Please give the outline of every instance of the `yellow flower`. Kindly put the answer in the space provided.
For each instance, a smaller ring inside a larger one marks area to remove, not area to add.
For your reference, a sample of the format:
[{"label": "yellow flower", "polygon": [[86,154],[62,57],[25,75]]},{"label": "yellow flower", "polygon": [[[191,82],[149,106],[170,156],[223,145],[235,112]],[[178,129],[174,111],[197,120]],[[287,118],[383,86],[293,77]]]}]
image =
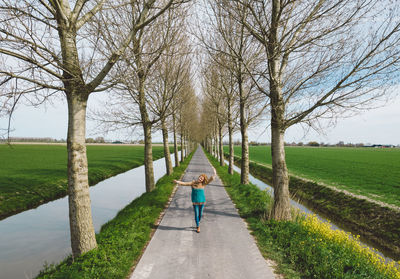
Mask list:
[{"label": "yellow flower", "polygon": [[[360,243],[359,240],[360,236],[345,232],[341,230],[335,230],[331,229],[330,223],[324,223],[317,218],[315,214],[311,215],[307,215],[305,219],[301,223],[308,232],[309,236],[313,233],[318,234],[320,237],[315,240],[322,242],[324,240],[332,241],[339,244],[349,248],[358,256],[367,260],[381,272],[387,276],[392,279],[400,279],[400,261],[397,263],[393,261],[388,263],[386,263],[385,259],[381,256],[375,253],[375,249],[371,249],[368,247]],[[358,262],[356,266],[359,266]]]}]

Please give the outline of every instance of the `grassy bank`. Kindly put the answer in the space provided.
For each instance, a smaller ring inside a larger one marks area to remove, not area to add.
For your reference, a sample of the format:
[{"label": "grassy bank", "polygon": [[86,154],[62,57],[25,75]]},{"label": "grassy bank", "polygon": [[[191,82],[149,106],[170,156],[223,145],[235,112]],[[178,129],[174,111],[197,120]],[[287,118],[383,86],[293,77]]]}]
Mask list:
[{"label": "grassy bank", "polygon": [[[24,210],[32,208],[49,201],[65,196],[67,193],[67,151],[66,146],[60,145],[14,145],[10,147],[6,145],[0,145],[0,220],[6,217]],[[89,145],[87,149],[89,172],[89,181],[90,185],[94,185],[100,181],[135,167],[142,165],[144,162],[144,146],[93,146]],[[158,159],[163,157],[163,149],[160,145],[153,147],[153,158]]]},{"label": "grassy bank", "polygon": [[215,159],[209,156],[209,160],[213,164],[226,187],[227,191],[238,209],[241,216],[245,218],[257,241],[260,250],[265,257],[274,260],[277,264],[277,271],[284,274],[286,278],[373,278],[380,279],[387,278],[400,279],[400,270],[393,265],[385,265],[384,260],[369,250],[362,247],[345,232],[329,230],[329,226],[320,222],[313,216],[306,217],[297,216],[295,221],[285,221],[279,222],[265,219],[265,214],[271,206],[272,200],[265,192],[260,190],[254,185],[240,185],[240,176],[236,173],[232,176],[227,173],[227,166],[221,168]]},{"label": "grassy bank", "polygon": [[[400,189],[399,185],[400,177],[400,149],[354,148],[318,147],[285,147],[287,167],[291,173],[312,180],[325,183],[353,193],[366,196],[372,199],[395,205],[400,207]],[[271,151],[270,146],[250,146],[249,153],[250,160],[264,164],[271,165]],[[235,146],[235,154],[241,154],[241,147]],[[228,147],[225,145],[225,152],[228,152]]]},{"label": "grassy bank", "polygon": [[156,186],[155,190],[149,193],[145,193],[119,212],[115,218],[103,225],[100,231],[96,236],[98,248],[87,253],[78,258],[73,263],[71,257],[69,257],[57,266],[52,266],[41,272],[37,278],[69,278],[73,279],[78,278],[103,278],[107,279],[118,278],[125,278],[129,275],[132,265],[137,262],[147,242],[150,240],[151,232],[157,219],[164,208],[171,194],[174,187],[173,180],[181,177],[192,157],[193,153],[177,168],[174,168],[174,173],[170,176],[165,176],[158,180]]},{"label": "grassy bank", "polygon": [[[400,212],[381,206],[377,204],[335,191],[325,186],[313,182],[307,181],[291,176],[289,184],[289,189],[292,197],[297,200],[318,212],[326,216],[331,220],[340,224],[355,233],[360,235],[369,242],[373,243],[381,249],[385,251],[394,259],[400,260]],[[256,177],[271,185],[272,178],[272,170],[265,166],[252,162],[250,164],[250,172]],[[235,157],[235,160],[240,164],[240,158]]]}]

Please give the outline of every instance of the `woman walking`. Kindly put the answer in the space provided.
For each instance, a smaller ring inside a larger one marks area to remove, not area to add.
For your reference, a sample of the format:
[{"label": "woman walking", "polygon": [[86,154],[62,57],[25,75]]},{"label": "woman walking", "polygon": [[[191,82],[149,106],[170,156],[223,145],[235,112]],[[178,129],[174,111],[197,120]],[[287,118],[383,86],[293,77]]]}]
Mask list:
[{"label": "woman walking", "polygon": [[194,213],[197,230],[196,230],[199,234],[200,230],[200,222],[203,212],[204,207],[206,200],[204,190],[205,186],[215,179],[216,173],[215,167],[214,169],[213,167],[214,174],[212,177],[208,178],[206,174],[201,174],[198,178],[197,180],[189,182],[185,182],[174,180],[174,184],[175,183],[182,186],[191,186],[192,188],[191,198],[193,205]]}]

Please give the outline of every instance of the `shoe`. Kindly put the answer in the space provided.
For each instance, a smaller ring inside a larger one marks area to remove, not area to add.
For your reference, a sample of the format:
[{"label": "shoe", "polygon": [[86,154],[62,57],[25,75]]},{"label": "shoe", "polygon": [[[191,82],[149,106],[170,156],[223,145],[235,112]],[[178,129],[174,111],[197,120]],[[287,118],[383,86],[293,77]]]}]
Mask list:
[{"label": "shoe", "polygon": [[197,233],[200,233],[200,227],[201,226],[197,227]]}]

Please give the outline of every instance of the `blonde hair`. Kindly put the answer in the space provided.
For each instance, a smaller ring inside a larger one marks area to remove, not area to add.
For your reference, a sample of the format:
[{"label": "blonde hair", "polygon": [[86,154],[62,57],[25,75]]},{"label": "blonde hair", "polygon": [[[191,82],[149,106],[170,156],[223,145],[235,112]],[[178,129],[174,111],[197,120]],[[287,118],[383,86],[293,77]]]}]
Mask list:
[{"label": "blonde hair", "polygon": [[[199,177],[203,177],[204,179],[202,183],[202,184],[207,185],[209,183],[209,179],[206,174],[202,173],[204,174],[200,174]],[[198,184],[198,183],[196,179],[196,184]]]}]

